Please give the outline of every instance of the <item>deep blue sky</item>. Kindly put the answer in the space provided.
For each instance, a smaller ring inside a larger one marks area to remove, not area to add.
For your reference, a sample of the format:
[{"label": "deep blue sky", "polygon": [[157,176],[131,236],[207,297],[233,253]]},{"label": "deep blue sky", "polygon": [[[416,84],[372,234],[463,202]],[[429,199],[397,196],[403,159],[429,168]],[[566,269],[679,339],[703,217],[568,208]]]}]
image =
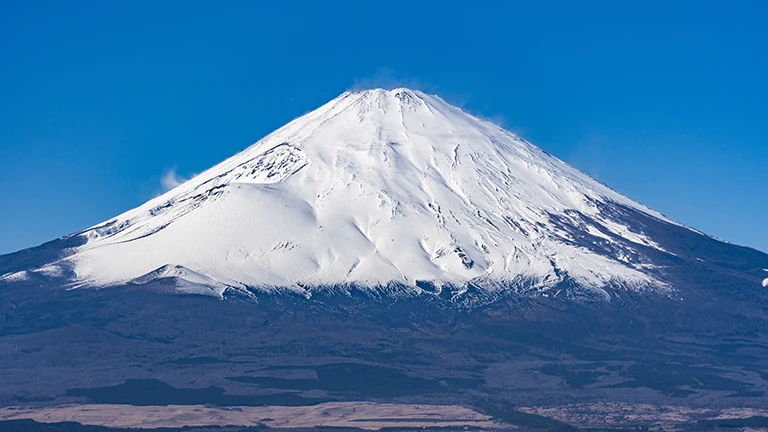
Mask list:
[{"label": "deep blue sky", "polygon": [[315,108],[349,88],[400,83],[440,94],[445,100],[496,121],[617,190],[681,222],[729,241],[768,250],[768,8],[758,1],[746,2],[615,2],[392,2],[277,2],[44,2],[3,0],[0,9],[0,253],[13,251],[86,228],[143,202],[161,191],[161,176],[174,168],[181,176],[198,172],[237,152],[288,121]]}]

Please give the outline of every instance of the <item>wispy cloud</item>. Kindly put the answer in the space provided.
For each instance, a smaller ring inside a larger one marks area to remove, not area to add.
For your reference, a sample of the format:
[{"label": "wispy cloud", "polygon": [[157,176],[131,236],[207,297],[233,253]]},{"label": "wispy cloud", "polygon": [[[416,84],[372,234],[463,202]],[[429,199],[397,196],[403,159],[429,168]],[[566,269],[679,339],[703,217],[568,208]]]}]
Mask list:
[{"label": "wispy cloud", "polygon": [[193,176],[185,177],[178,174],[175,167],[168,170],[162,175],[161,180],[161,185],[163,193],[168,191],[176,187],[190,179]]},{"label": "wispy cloud", "polygon": [[471,113],[476,117],[494,124],[502,128],[512,131],[512,127],[509,122],[507,118],[503,114],[499,114],[488,116],[482,114],[476,113]]},{"label": "wispy cloud", "polygon": [[375,88],[394,89],[394,88],[403,87],[420,90],[428,90],[424,82],[416,78],[398,76],[395,71],[388,67],[380,67],[373,75],[356,79],[353,84],[348,90],[351,91],[357,91]]}]

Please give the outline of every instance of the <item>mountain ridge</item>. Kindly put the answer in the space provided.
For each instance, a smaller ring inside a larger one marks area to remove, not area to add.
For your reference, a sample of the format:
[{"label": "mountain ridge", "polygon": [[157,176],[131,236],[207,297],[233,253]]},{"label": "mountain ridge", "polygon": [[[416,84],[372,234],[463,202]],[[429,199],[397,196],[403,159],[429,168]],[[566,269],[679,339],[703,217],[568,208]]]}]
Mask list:
[{"label": "mountain ridge", "polygon": [[526,292],[557,296],[565,286],[609,299],[615,290],[653,291],[671,296],[674,290],[662,261],[676,255],[636,221],[646,217],[690,235],[708,237],[622,195],[512,133],[420,91],[399,88],[346,92],[317,109],[292,121],[246,149],[146,203],[73,236],[60,255],[34,268],[0,268],[0,280],[11,282],[36,275],[67,279],[73,287],[98,287],[169,280],[182,292],[224,294],[226,290],[272,292],[286,290],[307,295],[324,286],[355,286],[369,291],[399,285],[417,295],[446,287],[460,295],[472,285],[491,295]]}]

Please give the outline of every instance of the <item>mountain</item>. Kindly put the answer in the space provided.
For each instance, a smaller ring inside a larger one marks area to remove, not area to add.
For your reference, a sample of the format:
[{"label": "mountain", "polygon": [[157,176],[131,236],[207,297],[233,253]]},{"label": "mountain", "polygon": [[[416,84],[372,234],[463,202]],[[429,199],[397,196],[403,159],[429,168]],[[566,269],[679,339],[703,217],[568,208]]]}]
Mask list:
[{"label": "mountain", "polygon": [[677,420],[658,410],[664,407],[694,422],[707,418],[758,417],[768,402],[768,254],[719,240],[680,224],[620,194],[515,135],[422,92],[401,88],[348,92],[284,126],[238,154],[147,203],[86,230],[0,258],[0,404],[13,412],[80,403],[189,407],[204,405],[310,405],[326,402],[463,405],[520,428],[606,427],[619,414],[630,423],[668,431]]},{"label": "mountain", "polygon": [[422,92],[401,88],[347,93],[284,126],[247,149],[147,203],[69,238],[78,244],[37,268],[0,269],[4,281],[24,280],[34,274],[68,277],[76,287],[99,287],[172,280],[180,292],[223,294],[228,291],[247,293],[287,290],[307,295],[330,286],[395,292],[408,296],[439,292],[447,285],[459,296],[471,286],[489,299],[513,291],[555,296],[564,291],[608,298],[614,290],[656,291],[674,295],[674,279],[665,274],[666,261],[681,257],[650,225],[662,226],[684,238],[696,238],[699,234],[621,195],[515,135]]}]

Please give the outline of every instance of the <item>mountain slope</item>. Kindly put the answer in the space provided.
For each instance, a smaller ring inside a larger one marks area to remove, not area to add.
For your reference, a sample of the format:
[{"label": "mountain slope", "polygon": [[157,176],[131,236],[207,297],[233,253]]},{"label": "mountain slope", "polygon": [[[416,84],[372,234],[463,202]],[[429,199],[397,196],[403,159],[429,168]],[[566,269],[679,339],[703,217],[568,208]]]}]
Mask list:
[{"label": "mountain slope", "polygon": [[560,292],[564,286],[607,297],[615,288],[673,293],[662,262],[677,256],[631,218],[624,217],[627,211],[695,237],[702,236],[613,191],[520,138],[492,124],[476,118],[434,96],[407,89],[373,90],[344,94],[312,112],[284,126],[247,149],[148,203],[76,235],[77,244],[43,266],[5,273],[4,281],[21,280],[39,274],[54,277],[65,275],[78,286],[105,286],[166,280],[179,286],[204,286],[203,291],[221,295],[228,290],[289,290],[307,295],[326,286],[352,286],[369,289],[397,286],[397,290],[412,295],[450,285],[458,295],[471,286],[495,295],[509,291]]}]

